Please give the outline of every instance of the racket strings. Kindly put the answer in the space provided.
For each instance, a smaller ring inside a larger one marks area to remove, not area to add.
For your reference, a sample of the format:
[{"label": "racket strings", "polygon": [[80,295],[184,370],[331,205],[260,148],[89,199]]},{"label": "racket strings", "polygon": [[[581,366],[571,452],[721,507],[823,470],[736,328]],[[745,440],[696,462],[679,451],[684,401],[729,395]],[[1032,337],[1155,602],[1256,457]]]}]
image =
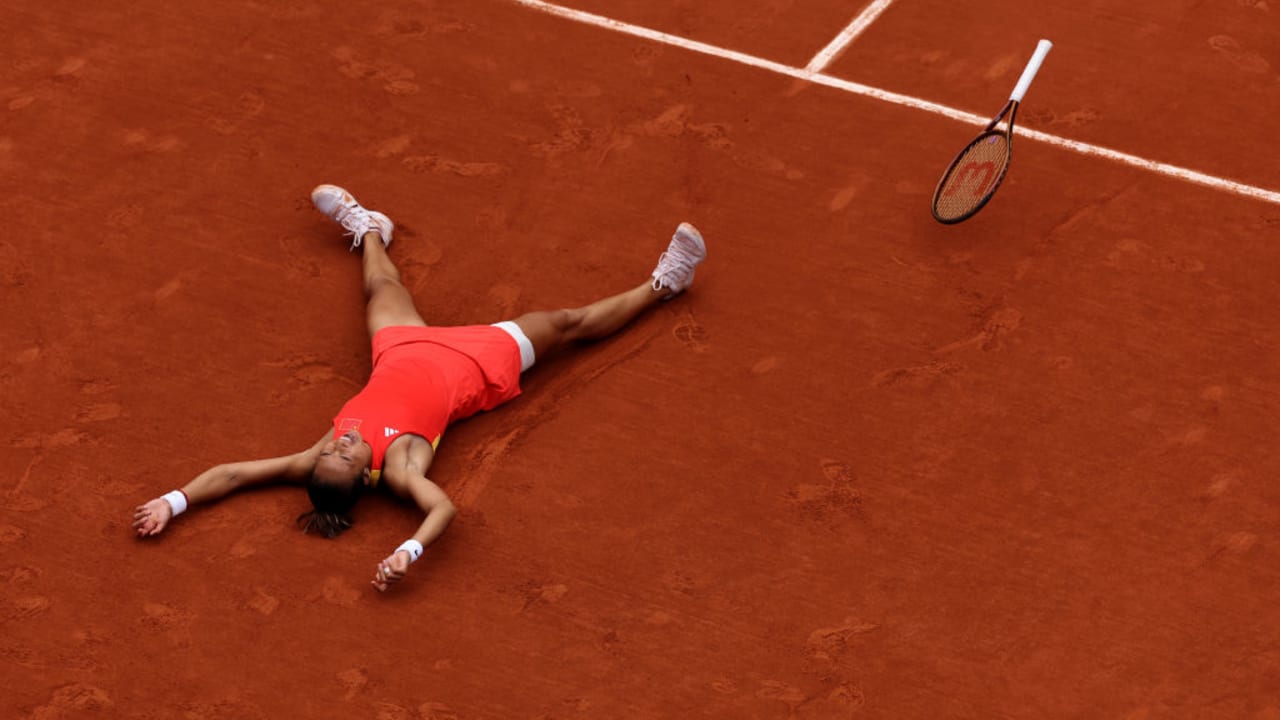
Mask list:
[{"label": "racket strings", "polygon": [[993,132],[978,138],[957,158],[936,192],[934,210],[937,218],[944,221],[961,219],[975,212],[993,195],[1000,182],[1009,163],[1010,149],[1008,136],[1002,132]]}]

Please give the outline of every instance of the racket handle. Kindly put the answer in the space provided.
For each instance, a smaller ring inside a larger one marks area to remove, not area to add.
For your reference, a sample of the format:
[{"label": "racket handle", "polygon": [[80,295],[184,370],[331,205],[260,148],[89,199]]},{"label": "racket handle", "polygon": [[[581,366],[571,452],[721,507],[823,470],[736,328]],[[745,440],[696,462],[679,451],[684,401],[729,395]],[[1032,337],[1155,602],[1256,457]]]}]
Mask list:
[{"label": "racket handle", "polygon": [[1052,47],[1052,43],[1046,39],[1041,39],[1031,59],[1024,70],[1010,98],[1016,102],[1021,102],[1026,92],[1039,69],[1046,55]]}]

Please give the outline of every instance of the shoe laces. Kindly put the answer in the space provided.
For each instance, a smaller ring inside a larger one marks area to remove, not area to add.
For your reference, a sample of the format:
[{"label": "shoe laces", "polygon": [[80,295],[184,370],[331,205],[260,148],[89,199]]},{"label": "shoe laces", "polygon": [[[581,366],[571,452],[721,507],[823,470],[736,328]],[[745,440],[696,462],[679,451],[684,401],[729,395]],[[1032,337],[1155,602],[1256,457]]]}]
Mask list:
[{"label": "shoe laces", "polygon": [[362,244],[363,235],[368,232],[373,222],[368,210],[357,204],[349,205],[344,202],[339,204],[335,218],[340,225],[348,231],[347,235],[353,237],[351,251],[357,248]]},{"label": "shoe laces", "polygon": [[685,247],[685,243],[675,242],[670,245],[667,251],[662,253],[658,262],[658,266],[665,269],[662,274],[676,270],[687,272],[695,267],[697,260],[696,256]]}]

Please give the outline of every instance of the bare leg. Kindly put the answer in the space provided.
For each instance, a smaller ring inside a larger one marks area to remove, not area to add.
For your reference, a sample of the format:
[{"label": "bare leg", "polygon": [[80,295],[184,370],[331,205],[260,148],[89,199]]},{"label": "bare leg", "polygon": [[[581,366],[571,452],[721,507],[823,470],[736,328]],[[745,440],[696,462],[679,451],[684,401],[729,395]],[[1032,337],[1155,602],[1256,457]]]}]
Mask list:
[{"label": "bare leg", "polygon": [[533,345],[535,360],[555,351],[572,342],[599,339],[612,334],[658,302],[673,297],[688,288],[693,279],[694,269],[706,256],[705,243],[695,227],[687,223],[680,223],[666,251],[661,255],[649,281],[627,291],[578,308],[528,313],[514,320]]},{"label": "bare leg", "polygon": [[371,337],[384,327],[395,325],[426,326],[418,313],[411,296],[401,283],[399,272],[388,256],[383,238],[390,240],[394,231],[394,224],[389,217],[379,212],[369,210],[360,205],[351,193],[336,185],[322,184],[312,189],[311,198],[316,208],[340,225],[356,238],[351,248],[362,247],[363,280],[367,301],[367,328]]},{"label": "bare leg", "polygon": [[401,282],[400,273],[388,256],[380,234],[376,230],[364,234],[361,246],[363,250],[362,258],[364,287],[367,298],[367,326],[371,337],[384,327],[401,325],[422,326],[427,325],[417,311],[411,295]]},{"label": "bare leg", "polygon": [[595,302],[579,308],[532,312],[519,317],[514,321],[526,335],[534,347],[535,357],[540,359],[572,342],[599,339],[614,333],[647,309],[672,293],[666,289],[655,290],[648,281],[630,290]]}]

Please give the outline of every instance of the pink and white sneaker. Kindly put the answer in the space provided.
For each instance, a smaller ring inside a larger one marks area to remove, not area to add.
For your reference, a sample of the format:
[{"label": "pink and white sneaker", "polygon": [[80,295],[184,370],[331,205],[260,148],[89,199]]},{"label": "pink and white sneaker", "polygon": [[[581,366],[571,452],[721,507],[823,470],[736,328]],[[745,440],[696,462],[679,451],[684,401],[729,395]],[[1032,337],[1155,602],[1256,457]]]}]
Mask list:
[{"label": "pink and white sneaker", "polygon": [[671,291],[671,296],[684,291],[690,286],[693,280],[696,266],[704,260],[707,253],[705,243],[699,231],[690,223],[681,223],[672,237],[667,250],[660,257],[657,265],[652,274],[652,286],[654,290],[666,289]]},{"label": "pink and white sneaker", "polygon": [[384,214],[366,209],[357,202],[353,195],[341,187],[329,184],[323,184],[314,188],[311,194],[312,203],[323,213],[340,224],[353,238],[350,251],[360,247],[365,234],[372,231],[378,232],[382,239],[384,246],[390,246],[395,224]]}]

